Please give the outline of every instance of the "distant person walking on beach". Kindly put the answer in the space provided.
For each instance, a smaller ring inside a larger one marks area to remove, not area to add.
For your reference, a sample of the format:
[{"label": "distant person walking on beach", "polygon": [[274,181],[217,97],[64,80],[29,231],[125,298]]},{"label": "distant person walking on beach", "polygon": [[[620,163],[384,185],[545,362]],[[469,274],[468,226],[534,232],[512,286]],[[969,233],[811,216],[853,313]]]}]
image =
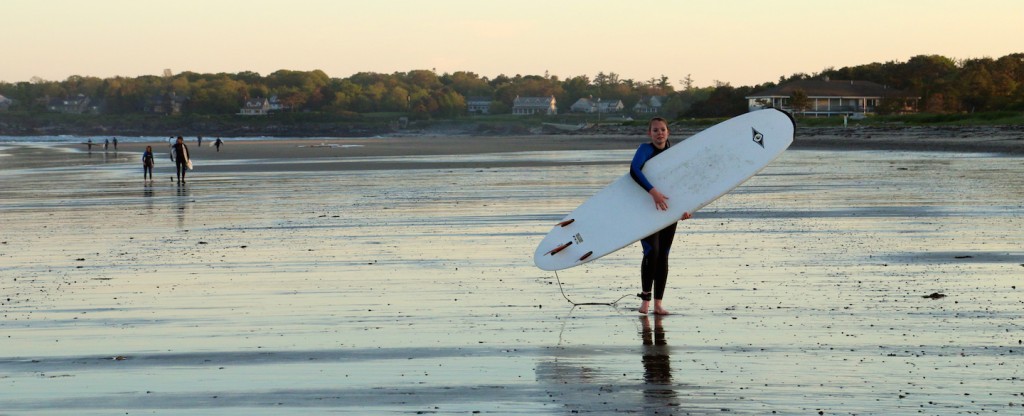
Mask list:
[{"label": "distant person walking on beach", "polygon": [[[668,256],[674,237],[677,223],[673,224],[641,240],[643,251],[641,274],[642,292],[637,295],[642,301],[638,311],[647,315],[652,294],[654,301],[654,315],[666,315],[670,313],[662,307],[662,302],[668,275]],[[648,135],[652,141],[640,145],[631,161],[630,174],[634,181],[651,195],[653,202],[658,210],[667,210],[669,197],[657,190],[641,172],[646,162],[671,146],[668,139],[669,133],[666,120],[659,117],[650,119]],[[680,221],[691,218],[691,213],[685,212]]]},{"label": "distant person walking on beach", "polygon": [[184,184],[187,170],[190,168],[191,164],[189,152],[187,145],[185,144],[182,136],[178,136],[176,142],[172,147],[172,158],[175,162],[178,184]]},{"label": "distant person walking on beach", "polygon": [[118,143],[118,141],[115,136],[112,140],[112,142],[115,152],[117,151]]},{"label": "distant person walking on beach", "polygon": [[201,148],[202,144],[202,136],[197,136],[197,146]]},{"label": "distant person walking on beach", "polygon": [[143,166],[144,170],[144,180],[146,180],[148,174],[148,180],[153,181],[152,172],[155,165],[155,159],[153,153],[152,146],[147,146],[145,151],[142,157]]},{"label": "distant person walking on beach", "polygon": [[104,148],[105,152],[109,147],[109,139],[105,139]]},{"label": "distant person walking on beach", "polygon": [[89,138],[86,144],[89,152],[91,153],[92,148],[94,144],[91,138]]},{"label": "distant person walking on beach", "polygon": [[220,148],[223,143],[223,141],[218,137],[214,143],[215,146],[218,153]]}]

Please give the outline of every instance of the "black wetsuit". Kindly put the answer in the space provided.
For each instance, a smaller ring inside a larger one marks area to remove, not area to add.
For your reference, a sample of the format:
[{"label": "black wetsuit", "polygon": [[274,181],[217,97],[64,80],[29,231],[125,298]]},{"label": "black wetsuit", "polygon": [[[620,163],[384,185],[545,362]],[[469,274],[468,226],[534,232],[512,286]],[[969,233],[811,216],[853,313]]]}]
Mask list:
[{"label": "black wetsuit", "polygon": [[180,182],[184,181],[187,170],[187,162],[189,158],[189,154],[187,146],[183,143],[175,143],[173,146],[175,157],[175,162],[178,181]]},{"label": "black wetsuit", "polygon": [[152,173],[155,162],[154,157],[152,152],[146,151],[143,156],[142,160],[144,169],[144,179],[146,179],[148,174],[148,179],[152,179]]},{"label": "black wetsuit", "polygon": [[[677,223],[673,222],[673,224],[641,240],[644,254],[641,269],[642,291],[647,292],[653,292],[654,300],[661,300],[664,294],[668,273],[668,257],[674,237]],[[649,143],[642,144],[637,150],[631,163],[630,174],[635,182],[649,192],[653,187],[641,171],[646,162],[672,145],[667,141],[664,149],[658,149]]]}]

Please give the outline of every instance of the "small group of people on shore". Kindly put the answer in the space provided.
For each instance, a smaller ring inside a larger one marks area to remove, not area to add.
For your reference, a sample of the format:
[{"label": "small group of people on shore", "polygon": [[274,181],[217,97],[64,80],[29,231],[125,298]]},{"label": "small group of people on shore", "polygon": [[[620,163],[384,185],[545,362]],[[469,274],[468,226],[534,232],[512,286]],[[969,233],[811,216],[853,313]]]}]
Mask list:
[{"label": "small group of people on shore", "polygon": [[[104,141],[103,148],[105,152],[109,150],[111,143],[113,144],[114,151],[117,152],[118,145],[118,141],[116,137],[110,139],[105,139]],[[85,143],[87,147],[89,152],[91,152],[93,146],[99,144],[94,144],[91,138]]]},{"label": "small group of people on shore", "polygon": [[[192,163],[190,151],[182,136],[177,136],[176,140],[173,136],[169,139],[170,145],[170,150],[169,155],[170,159],[175,165],[177,184],[186,184],[186,175],[188,171],[192,169]],[[155,158],[152,146],[147,146],[142,156],[144,180],[153,181],[153,169],[155,166]],[[223,141],[218,137],[214,143],[218,153],[223,143]],[[202,144],[202,136],[197,136],[197,143],[199,148]]]},{"label": "small group of people on shore", "polygon": [[[169,156],[171,161],[175,163],[176,169],[177,184],[185,184],[186,173],[192,166],[189,150],[182,136],[178,136],[176,140],[170,146]],[[144,176],[144,180],[153,181],[153,169],[155,166],[155,157],[152,146],[148,145],[142,156],[142,160]]]}]

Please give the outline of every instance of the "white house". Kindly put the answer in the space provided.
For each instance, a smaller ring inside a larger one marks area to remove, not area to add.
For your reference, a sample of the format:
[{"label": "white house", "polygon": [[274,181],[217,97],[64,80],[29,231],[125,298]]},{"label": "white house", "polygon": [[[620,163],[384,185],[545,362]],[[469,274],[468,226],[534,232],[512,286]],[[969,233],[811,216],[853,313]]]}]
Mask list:
[{"label": "white house", "polygon": [[557,114],[556,100],[554,96],[546,97],[521,97],[517,96],[513,102],[513,106],[512,113],[518,115],[532,115],[536,114],[551,115]]},{"label": "white house", "polygon": [[644,96],[633,107],[633,112],[639,114],[655,114],[660,113],[663,106],[667,98],[664,96]]},{"label": "white house", "polygon": [[248,99],[239,114],[241,115],[254,116],[264,116],[268,114],[271,108],[269,100],[265,98]]},{"label": "white house", "polygon": [[[915,107],[919,98],[908,93],[869,81],[845,80],[831,80],[826,78],[817,80],[799,80],[776,87],[754,93],[746,97],[749,111],[772,107],[813,117],[820,116],[866,114],[874,113],[876,108],[883,99],[902,100],[902,107],[909,111]],[[807,100],[801,108],[793,108],[792,96],[799,91]]]},{"label": "white house", "polygon": [[0,95],[0,111],[5,111],[9,109],[9,107],[13,104],[13,100],[7,98],[2,95]]},{"label": "white house", "polygon": [[624,103],[620,100],[604,100],[598,99],[598,108],[601,113],[616,113],[621,112],[625,108]]},{"label": "white house", "polygon": [[603,100],[599,98],[595,100],[591,98],[581,98],[569,108],[571,112],[593,113],[616,113],[622,111],[625,107],[621,100]]},{"label": "white house", "polygon": [[590,113],[596,110],[596,103],[587,98],[579,98],[575,103],[570,106],[570,111],[580,113]]}]

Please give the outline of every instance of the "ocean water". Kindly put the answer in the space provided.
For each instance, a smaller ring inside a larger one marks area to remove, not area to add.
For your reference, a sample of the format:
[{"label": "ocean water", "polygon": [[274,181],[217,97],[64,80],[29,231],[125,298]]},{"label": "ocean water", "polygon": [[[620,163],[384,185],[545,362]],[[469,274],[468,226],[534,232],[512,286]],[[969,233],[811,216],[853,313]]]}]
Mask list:
[{"label": "ocean water", "polygon": [[[144,185],[133,162],[0,170],[0,414],[406,414],[727,413],[750,414],[928,414],[1021,413],[1024,407],[1021,275],[1024,269],[1024,164],[1020,158],[975,154],[862,151],[789,151],[755,178],[680,224],[673,250],[666,305],[674,314],[660,319],[636,314],[640,249],[632,246],[588,265],[553,274],[532,267],[533,248],[556,220],[625,171],[630,151],[474,155],[479,161],[551,161],[546,167],[459,168],[459,158],[432,158],[437,168],[403,169],[349,170],[241,171],[194,172],[186,187],[159,180]],[[608,306],[572,306],[573,302],[616,302]]]}]

